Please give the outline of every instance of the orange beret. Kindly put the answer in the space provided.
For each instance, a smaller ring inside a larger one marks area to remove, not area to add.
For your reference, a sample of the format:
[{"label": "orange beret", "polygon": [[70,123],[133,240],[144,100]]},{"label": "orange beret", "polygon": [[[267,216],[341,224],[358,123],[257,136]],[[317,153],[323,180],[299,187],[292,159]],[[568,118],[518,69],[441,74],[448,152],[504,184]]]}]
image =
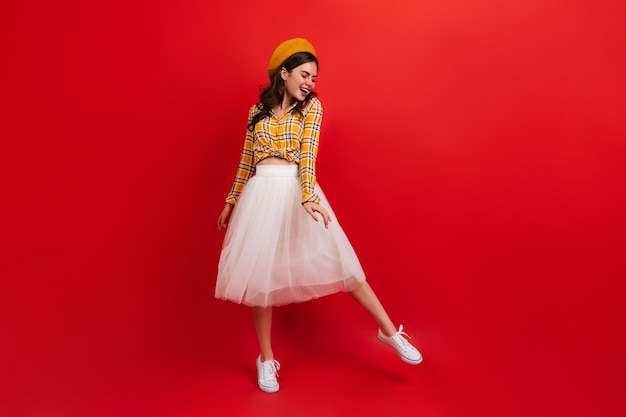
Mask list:
[{"label": "orange beret", "polygon": [[271,57],[268,67],[268,75],[271,80],[273,74],[285,60],[295,53],[302,52],[308,52],[316,56],[315,50],[312,44],[304,38],[294,38],[282,42],[274,51]]}]

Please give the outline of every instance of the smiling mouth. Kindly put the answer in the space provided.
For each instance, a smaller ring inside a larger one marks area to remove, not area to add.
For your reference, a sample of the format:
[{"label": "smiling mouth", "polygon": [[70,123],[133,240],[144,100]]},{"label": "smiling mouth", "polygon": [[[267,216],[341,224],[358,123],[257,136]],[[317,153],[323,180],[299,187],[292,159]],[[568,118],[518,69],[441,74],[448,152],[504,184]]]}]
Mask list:
[{"label": "smiling mouth", "polygon": [[300,88],[300,90],[304,95],[308,95],[310,92],[311,91],[305,88]]}]

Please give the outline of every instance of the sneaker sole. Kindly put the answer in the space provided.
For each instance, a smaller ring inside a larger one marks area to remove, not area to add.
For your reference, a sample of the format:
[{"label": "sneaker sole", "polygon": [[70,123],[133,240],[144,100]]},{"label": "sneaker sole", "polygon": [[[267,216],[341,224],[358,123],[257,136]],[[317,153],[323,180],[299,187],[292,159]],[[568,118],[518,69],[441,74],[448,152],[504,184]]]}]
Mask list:
[{"label": "sneaker sole", "polygon": [[275,393],[279,391],[279,386],[273,387],[266,387],[260,384],[258,384],[258,386],[263,392],[270,393]]},{"label": "sneaker sole", "polygon": [[396,353],[404,362],[412,365],[416,365],[420,364],[423,360],[424,359],[420,356],[420,360],[414,360],[406,357],[402,355],[390,344],[385,340],[378,335],[377,334],[378,339],[385,344],[393,349]]}]

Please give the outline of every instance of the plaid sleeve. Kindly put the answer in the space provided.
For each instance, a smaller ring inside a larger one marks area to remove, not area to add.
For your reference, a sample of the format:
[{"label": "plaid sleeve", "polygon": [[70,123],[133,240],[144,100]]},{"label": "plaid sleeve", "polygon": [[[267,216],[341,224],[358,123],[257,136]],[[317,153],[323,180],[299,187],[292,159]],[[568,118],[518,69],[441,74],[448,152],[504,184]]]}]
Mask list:
[{"label": "plaid sleeve", "polygon": [[[241,155],[235,180],[231,189],[226,199],[226,202],[235,205],[237,200],[245,185],[254,172],[255,170],[254,162],[253,139],[253,132],[247,129],[246,137]],[[249,124],[256,111],[256,106],[254,106],[249,110],[248,123]]]},{"label": "plaid sleeve", "polygon": [[313,98],[309,109],[305,116],[305,120],[304,131],[300,147],[301,151],[300,170],[302,193],[302,203],[307,202],[314,202],[318,203],[321,199],[314,192],[314,188],[316,184],[316,161],[323,109],[321,103],[317,98]]}]

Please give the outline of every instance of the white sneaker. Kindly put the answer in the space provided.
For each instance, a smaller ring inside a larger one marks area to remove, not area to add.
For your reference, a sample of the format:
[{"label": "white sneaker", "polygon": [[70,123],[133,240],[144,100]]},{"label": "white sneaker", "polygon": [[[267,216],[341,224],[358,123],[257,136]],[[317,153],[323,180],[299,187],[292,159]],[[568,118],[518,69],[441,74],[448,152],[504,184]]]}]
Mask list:
[{"label": "white sneaker", "polygon": [[378,331],[378,339],[393,348],[403,361],[412,365],[417,365],[421,363],[423,359],[421,353],[405,338],[411,338],[403,331],[403,326],[400,325],[398,332],[390,337],[384,335],[380,329]]},{"label": "white sneaker", "polygon": [[259,355],[256,360],[257,369],[258,375],[258,385],[261,390],[268,393],[273,393],[279,391],[279,384],[277,380],[278,374],[278,370],[280,369],[280,365],[278,361],[274,360],[261,361],[261,356]]}]

